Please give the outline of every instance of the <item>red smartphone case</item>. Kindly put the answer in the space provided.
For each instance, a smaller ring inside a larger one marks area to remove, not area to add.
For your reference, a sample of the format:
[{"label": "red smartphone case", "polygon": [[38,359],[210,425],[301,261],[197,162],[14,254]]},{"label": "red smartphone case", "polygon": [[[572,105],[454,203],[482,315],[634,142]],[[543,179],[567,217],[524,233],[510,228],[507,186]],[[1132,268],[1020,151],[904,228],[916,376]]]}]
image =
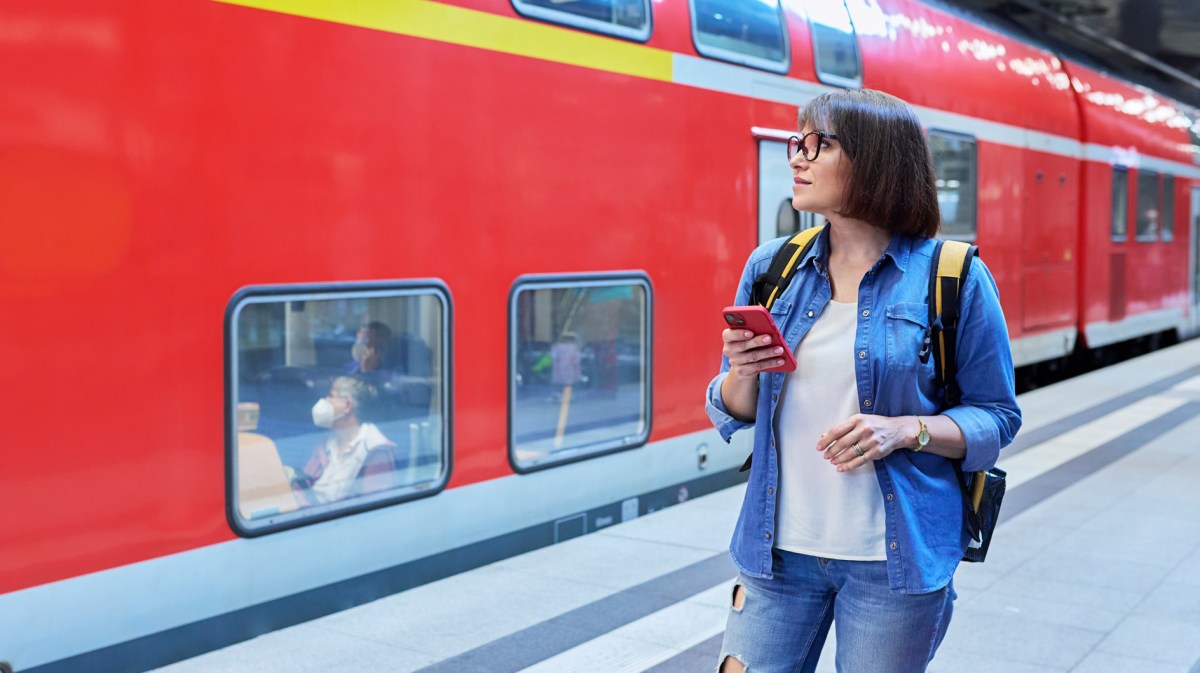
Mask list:
[{"label": "red smartphone case", "polygon": [[768,372],[787,372],[794,371],[797,367],[796,359],[780,332],[778,327],[769,312],[763,306],[728,306],[723,309],[723,316],[727,325],[733,329],[744,329],[752,332],[756,335],[770,335],[772,342],[769,347],[773,348],[778,345],[783,347],[783,352],[776,357],[784,359],[783,365],[762,370]]}]

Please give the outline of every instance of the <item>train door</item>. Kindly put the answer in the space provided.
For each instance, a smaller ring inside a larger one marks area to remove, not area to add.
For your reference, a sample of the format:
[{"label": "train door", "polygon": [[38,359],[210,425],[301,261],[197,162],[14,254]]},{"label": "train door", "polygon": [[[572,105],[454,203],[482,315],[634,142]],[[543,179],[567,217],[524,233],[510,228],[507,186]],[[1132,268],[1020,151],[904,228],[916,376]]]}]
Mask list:
[{"label": "train door", "polygon": [[815,226],[817,217],[813,214],[797,212],[791,205],[793,180],[792,171],[787,162],[786,139],[790,134],[783,132],[771,132],[769,138],[759,136],[758,240],[760,244],[778,237],[790,235],[800,230]]},{"label": "train door", "polygon": [[1200,187],[1193,187],[1191,191],[1190,208],[1189,212],[1191,251],[1189,269],[1190,300],[1189,321],[1190,333],[1194,335],[1200,332]]},{"label": "train door", "polygon": [[1074,323],[1076,302],[1077,234],[1078,192],[1072,178],[1079,174],[1076,158],[1041,154],[1032,154],[1026,158],[1027,173],[1022,217],[1023,293],[1022,328],[1027,331],[1040,331],[1068,327]]}]

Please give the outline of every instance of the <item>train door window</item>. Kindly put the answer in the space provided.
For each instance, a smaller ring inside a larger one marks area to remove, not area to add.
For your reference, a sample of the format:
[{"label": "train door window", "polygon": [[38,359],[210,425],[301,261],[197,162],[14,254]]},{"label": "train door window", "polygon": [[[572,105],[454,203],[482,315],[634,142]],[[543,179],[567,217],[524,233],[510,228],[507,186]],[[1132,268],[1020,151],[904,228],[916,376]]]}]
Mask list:
[{"label": "train door window", "polygon": [[254,287],[239,291],[227,312],[227,510],[230,525],[241,535],[254,536],[433,494],[444,488],[449,474],[449,293],[439,282],[366,284],[356,288],[308,286]]},{"label": "train door window", "polygon": [[651,400],[651,286],[645,274],[611,274],[586,276],[525,277],[518,280],[510,296],[509,457],[514,470],[523,473],[643,445],[649,437]]},{"label": "train door window", "polygon": [[512,0],[514,8],[522,15],[532,18],[632,40],[646,41],[651,33],[650,0]]},{"label": "train door window", "polygon": [[1136,228],[1136,239],[1140,241],[1152,241],[1157,240],[1161,217],[1161,204],[1159,175],[1141,168],[1138,172],[1136,184],[1137,188],[1135,196]]},{"label": "train door window", "polygon": [[1117,166],[1113,168],[1112,192],[1111,233],[1113,241],[1123,241],[1127,239],[1128,233],[1128,171],[1123,167]]},{"label": "train door window", "polygon": [[817,77],[821,82],[847,88],[856,88],[862,86],[862,66],[854,26],[844,0],[808,0],[805,4],[812,36]]},{"label": "train door window", "polygon": [[1162,196],[1161,238],[1165,241],[1169,241],[1173,240],[1175,217],[1174,209],[1175,205],[1175,184],[1174,177],[1170,175],[1163,175]]},{"label": "train door window", "polygon": [[948,239],[974,241],[977,234],[977,147],[975,139],[967,136],[931,130],[928,138],[934,165],[938,201],[942,219],[940,235]]},{"label": "train door window", "polygon": [[792,192],[793,180],[792,171],[786,160],[786,142],[759,139],[758,240],[760,244],[779,237],[788,236],[818,224],[815,214],[795,210],[792,205]]},{"label": "train door window", "polygon": [[700,55],[780,73],[786,72],[789,64],[789,48],[779,0],[690,0],[694,44]]}]

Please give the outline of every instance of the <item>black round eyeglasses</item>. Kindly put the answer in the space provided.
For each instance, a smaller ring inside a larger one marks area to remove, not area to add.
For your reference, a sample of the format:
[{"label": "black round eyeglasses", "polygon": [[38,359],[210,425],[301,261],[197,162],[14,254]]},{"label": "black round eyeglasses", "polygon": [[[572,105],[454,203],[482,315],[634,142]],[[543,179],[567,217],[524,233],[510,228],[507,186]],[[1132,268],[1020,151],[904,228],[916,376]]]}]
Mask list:
[{"label": "black round eyeglasses", "polygon": [[788,139],[787,146],[787,154],[789,163],[800,152],[806,161],[814,161],[819,155],[820,150],[826,140],[838,140],[837,135],[819,131],[812,131],[801,136],[793,136]]}]

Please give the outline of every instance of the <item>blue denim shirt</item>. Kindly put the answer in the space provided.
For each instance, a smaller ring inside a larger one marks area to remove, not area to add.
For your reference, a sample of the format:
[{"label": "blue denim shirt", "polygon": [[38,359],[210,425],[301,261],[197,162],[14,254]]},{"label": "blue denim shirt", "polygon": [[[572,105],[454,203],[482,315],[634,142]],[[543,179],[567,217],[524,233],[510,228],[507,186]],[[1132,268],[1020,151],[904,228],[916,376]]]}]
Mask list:
[{"label": "blue denim shirt", "polygon": [[[927,296],[934,240],[895,236],[882,256],[861,281],[858,294],[859,315],[854,351],[845,355],[854,361],[860,413],[891,416],[944,414],[960,427],[967,441],[963,471],[981,471],[994,466],[1000,449],[1010,443],[1021,425],[1021,415],[1015,397],[1014,373],[1007,330],[994,280],[980,258],[974,261],[960,295],[960,318],[957,357],[961,404],[947,410],[935,382],[933,357],[922,363],[919,357],[928,320]],[[951,460],[931,453],[900,450],[872,463],[884,498],[889,589],[903,593],[924,593],[940,589],[950,581],[966,545],[962,497]],[[730,417],[721,397],[721,386],[730,366],[722,357],[721,370],[708,387],[706,411],[726,442],[736,430],[754,428],[753,459],[747,490],[731,544],[732,557],[744,574],[770,579],[780,465],[776,447],[775,418],[785,373],[760,373],[756,418],[761,422],[745,423]],[[804,258],[786,290],[770,309],[789,345],[794,351],[832,296],[827,270],[828,226]],[[735,305],[749,305],[752,281],[767,269],[775,253],[786,239],[781,238],[760,246],[750,256],[737,291]]]}]

